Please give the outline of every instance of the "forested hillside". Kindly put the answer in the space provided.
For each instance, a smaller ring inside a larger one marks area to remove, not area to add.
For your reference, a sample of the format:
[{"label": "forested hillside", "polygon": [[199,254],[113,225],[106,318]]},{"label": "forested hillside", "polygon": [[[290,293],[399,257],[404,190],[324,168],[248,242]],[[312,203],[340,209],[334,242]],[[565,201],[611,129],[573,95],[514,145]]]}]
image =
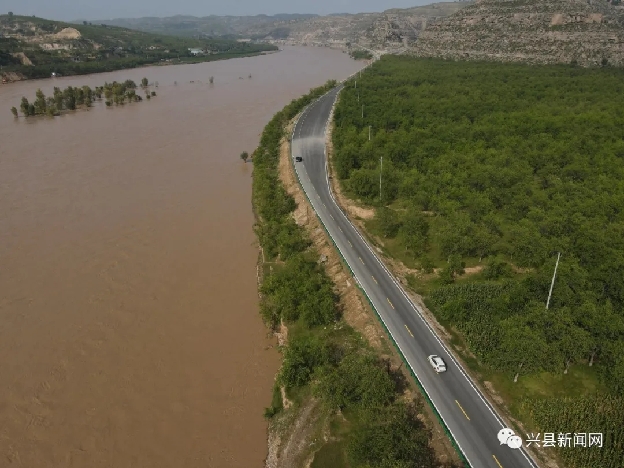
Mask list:
[{"label": "forested hillside", "polygon": [[[335,114],[334,168],[347,194],[377,208],[377,217],[366,225],[372,235],[380,236],[386,253],[418,271],[409,281],[424,297],[435,314],[474,355],[473,366],[497,383],[513,413],[539,432],[604,432],[604,450],[560,450],[560,456],[572,467],[624,467],[624,434],[621,422],[624,383],[624,72],[613,68],[585,69],[569,66],[530,67],[525,65],[459,62],[386,56],[342,92]],[[548,311],[545,306],[558,252],[562,254]],[[381,156],[383,160],[381,199],[379,182]]]},{"label": "forested hillside", "polygon": [[[9,14],[0,16],[0,63],[3,67],[2,78],[10,74],[23,78],[47,78],[53,73],[60,75],[84,74],[136,67],[149,64],[209,61],[258,54],[263,51],[278,49],[274,46],[266,44],[252,44],[222,39],[204,39],[181,38],[154,34],[101,24],[92,24],[85,21],[81,24],[72,24],[40,18]],[[195,55],[191,53],[190,48],[200,52]]]}]

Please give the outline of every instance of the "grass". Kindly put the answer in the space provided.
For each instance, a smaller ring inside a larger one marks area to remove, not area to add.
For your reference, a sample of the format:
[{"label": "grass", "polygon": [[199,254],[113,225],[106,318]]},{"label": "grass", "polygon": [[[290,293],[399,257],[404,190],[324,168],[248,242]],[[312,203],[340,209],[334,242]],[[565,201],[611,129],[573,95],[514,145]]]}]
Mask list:
[{"label": "grass", "polygon": [[326,444],[317,452],[311,465],[311,468],[350,468],[347,459],[346,459],[344,443],[343,441],[334,441]]},{"label": "grass", "polygon": [[357,425],[357,419],[354,415],[347,412],[342,415],[335,414],[330,417],[329,424],[329,440],[315,455],[311,468],[348,468],[351,466],[348,461],[346,453],[346,437],[351,430]]},{"label": "grass", "polygon": [[491,382],[496,391],[506,404],[512,417],[522,421],[529,426],[533,425],[530,415],[522,407],[522,400],[527,399],[566,397],[570,398],[579,397],[607,390],[600,382],[596,367],[590,367],[585,363],[576,364],[569,367],[568,374],[544,372],[526,375],[520,375],[517,382],[513,382],[513,375],[495,371],[482,363],[465,350],[470,349],[460,333],[449,322],[439,321],[451,335],[450,343],[453,348],[460,356],[469,369],[473,371],[482,385],[486,381]]},{"label": "grass", "polygon": [[276,381],[273,387],[271,405],[265,409],[265,413],[264,414],[266,418],[271,418],[283,410],[283,403],[281,395],[281,391],[279,383]]}]

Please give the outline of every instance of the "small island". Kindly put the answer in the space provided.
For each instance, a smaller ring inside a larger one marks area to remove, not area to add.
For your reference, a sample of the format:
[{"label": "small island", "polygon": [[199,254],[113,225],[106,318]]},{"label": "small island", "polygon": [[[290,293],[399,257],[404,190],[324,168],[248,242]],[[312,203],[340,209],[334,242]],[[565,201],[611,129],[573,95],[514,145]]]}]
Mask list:
[{"label": "small island", "polygon": [[[41,88],[37,90],[35,99],[31,104],[26,97],[21,97],[20,110],[24,117],[36,116],[38,115],[57,116],[64,112],[73,111],[79,108],[86,108],[91,107],[94,101],[105,99],[105,106],[122,105],[128,102],[139,102],[144,99],[137,93],[138,87],[134,81],[127,80],[121,83],[114,81],[92,89],[88,86],[76,87],[69,86],[63,90],[58,87],[54,87],[53,95],[46,97]],[[140,87],[144,92],[147,100],[156,96],[156,92],[150,89],[148,78],[143,78]],[[11,111],[16,118],[19,116],[18,109],[12,106]]]}]

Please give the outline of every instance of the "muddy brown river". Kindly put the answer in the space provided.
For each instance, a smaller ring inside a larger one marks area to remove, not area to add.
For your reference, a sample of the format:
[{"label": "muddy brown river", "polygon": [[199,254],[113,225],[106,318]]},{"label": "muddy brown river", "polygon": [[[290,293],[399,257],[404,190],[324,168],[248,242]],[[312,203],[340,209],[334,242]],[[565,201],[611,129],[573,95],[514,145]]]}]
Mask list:
[{"label": "muddy brown river", "polygon": [[[259,317],[256,278],[257,247],[252,229],[251,190],[252,164],[239,160],[241,151],[252,152],[267,121],[288,102],[330,79],[343,79],[362,66],[344,54],[327,48],[289,48],[271,55],[202,64],[144,68],[111,73],[0,85],[0,467],[176,468],[260,468],[267,453],[264,407],[269,405],[279,356]],[[144,76],[159,83],[156,99],[108,109],[100,101],[92,109],[52,118],[13,119],[9,107],[18,106],[22,95],[32,100],[38,87],[50,95],[54,86],[102,85],[105,81],[139,80]]]}]

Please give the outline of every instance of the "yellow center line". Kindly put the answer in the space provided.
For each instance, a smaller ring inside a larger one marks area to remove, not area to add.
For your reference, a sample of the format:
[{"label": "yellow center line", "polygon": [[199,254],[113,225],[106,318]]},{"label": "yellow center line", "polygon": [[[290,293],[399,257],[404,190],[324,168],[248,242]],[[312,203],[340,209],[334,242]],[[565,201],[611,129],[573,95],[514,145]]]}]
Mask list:
[{"label": "yellow center line", "polygon": [[391,301],[387,298],[388,303],[390,304],[393,309],[394,309],[394,307]]},{"label": "yellow center line", "polygon": [[375,282],[377,284],[378,284],[376,279],[375,279],[373,275],[372,278]]},{"label": "yellow center line", "polygon": [[364,263],[361,257],[359,257],[360,260],[363,265]]},{"label": "yellow center line", "polygon": [[405,327],[412,338],[414,337],[411,331],[406,324]]},{"label": "yellow center line", "polygon": [[455,399],[456,403],[466,418],[466,419],[470,421],[470,419],[465,411],[457,400],[456,401]]},{"label": "yellow center line", "polygon": [[493,458],[499,467],[499,468],[503,468],[502,466],[495,455],[492,455]]}]

